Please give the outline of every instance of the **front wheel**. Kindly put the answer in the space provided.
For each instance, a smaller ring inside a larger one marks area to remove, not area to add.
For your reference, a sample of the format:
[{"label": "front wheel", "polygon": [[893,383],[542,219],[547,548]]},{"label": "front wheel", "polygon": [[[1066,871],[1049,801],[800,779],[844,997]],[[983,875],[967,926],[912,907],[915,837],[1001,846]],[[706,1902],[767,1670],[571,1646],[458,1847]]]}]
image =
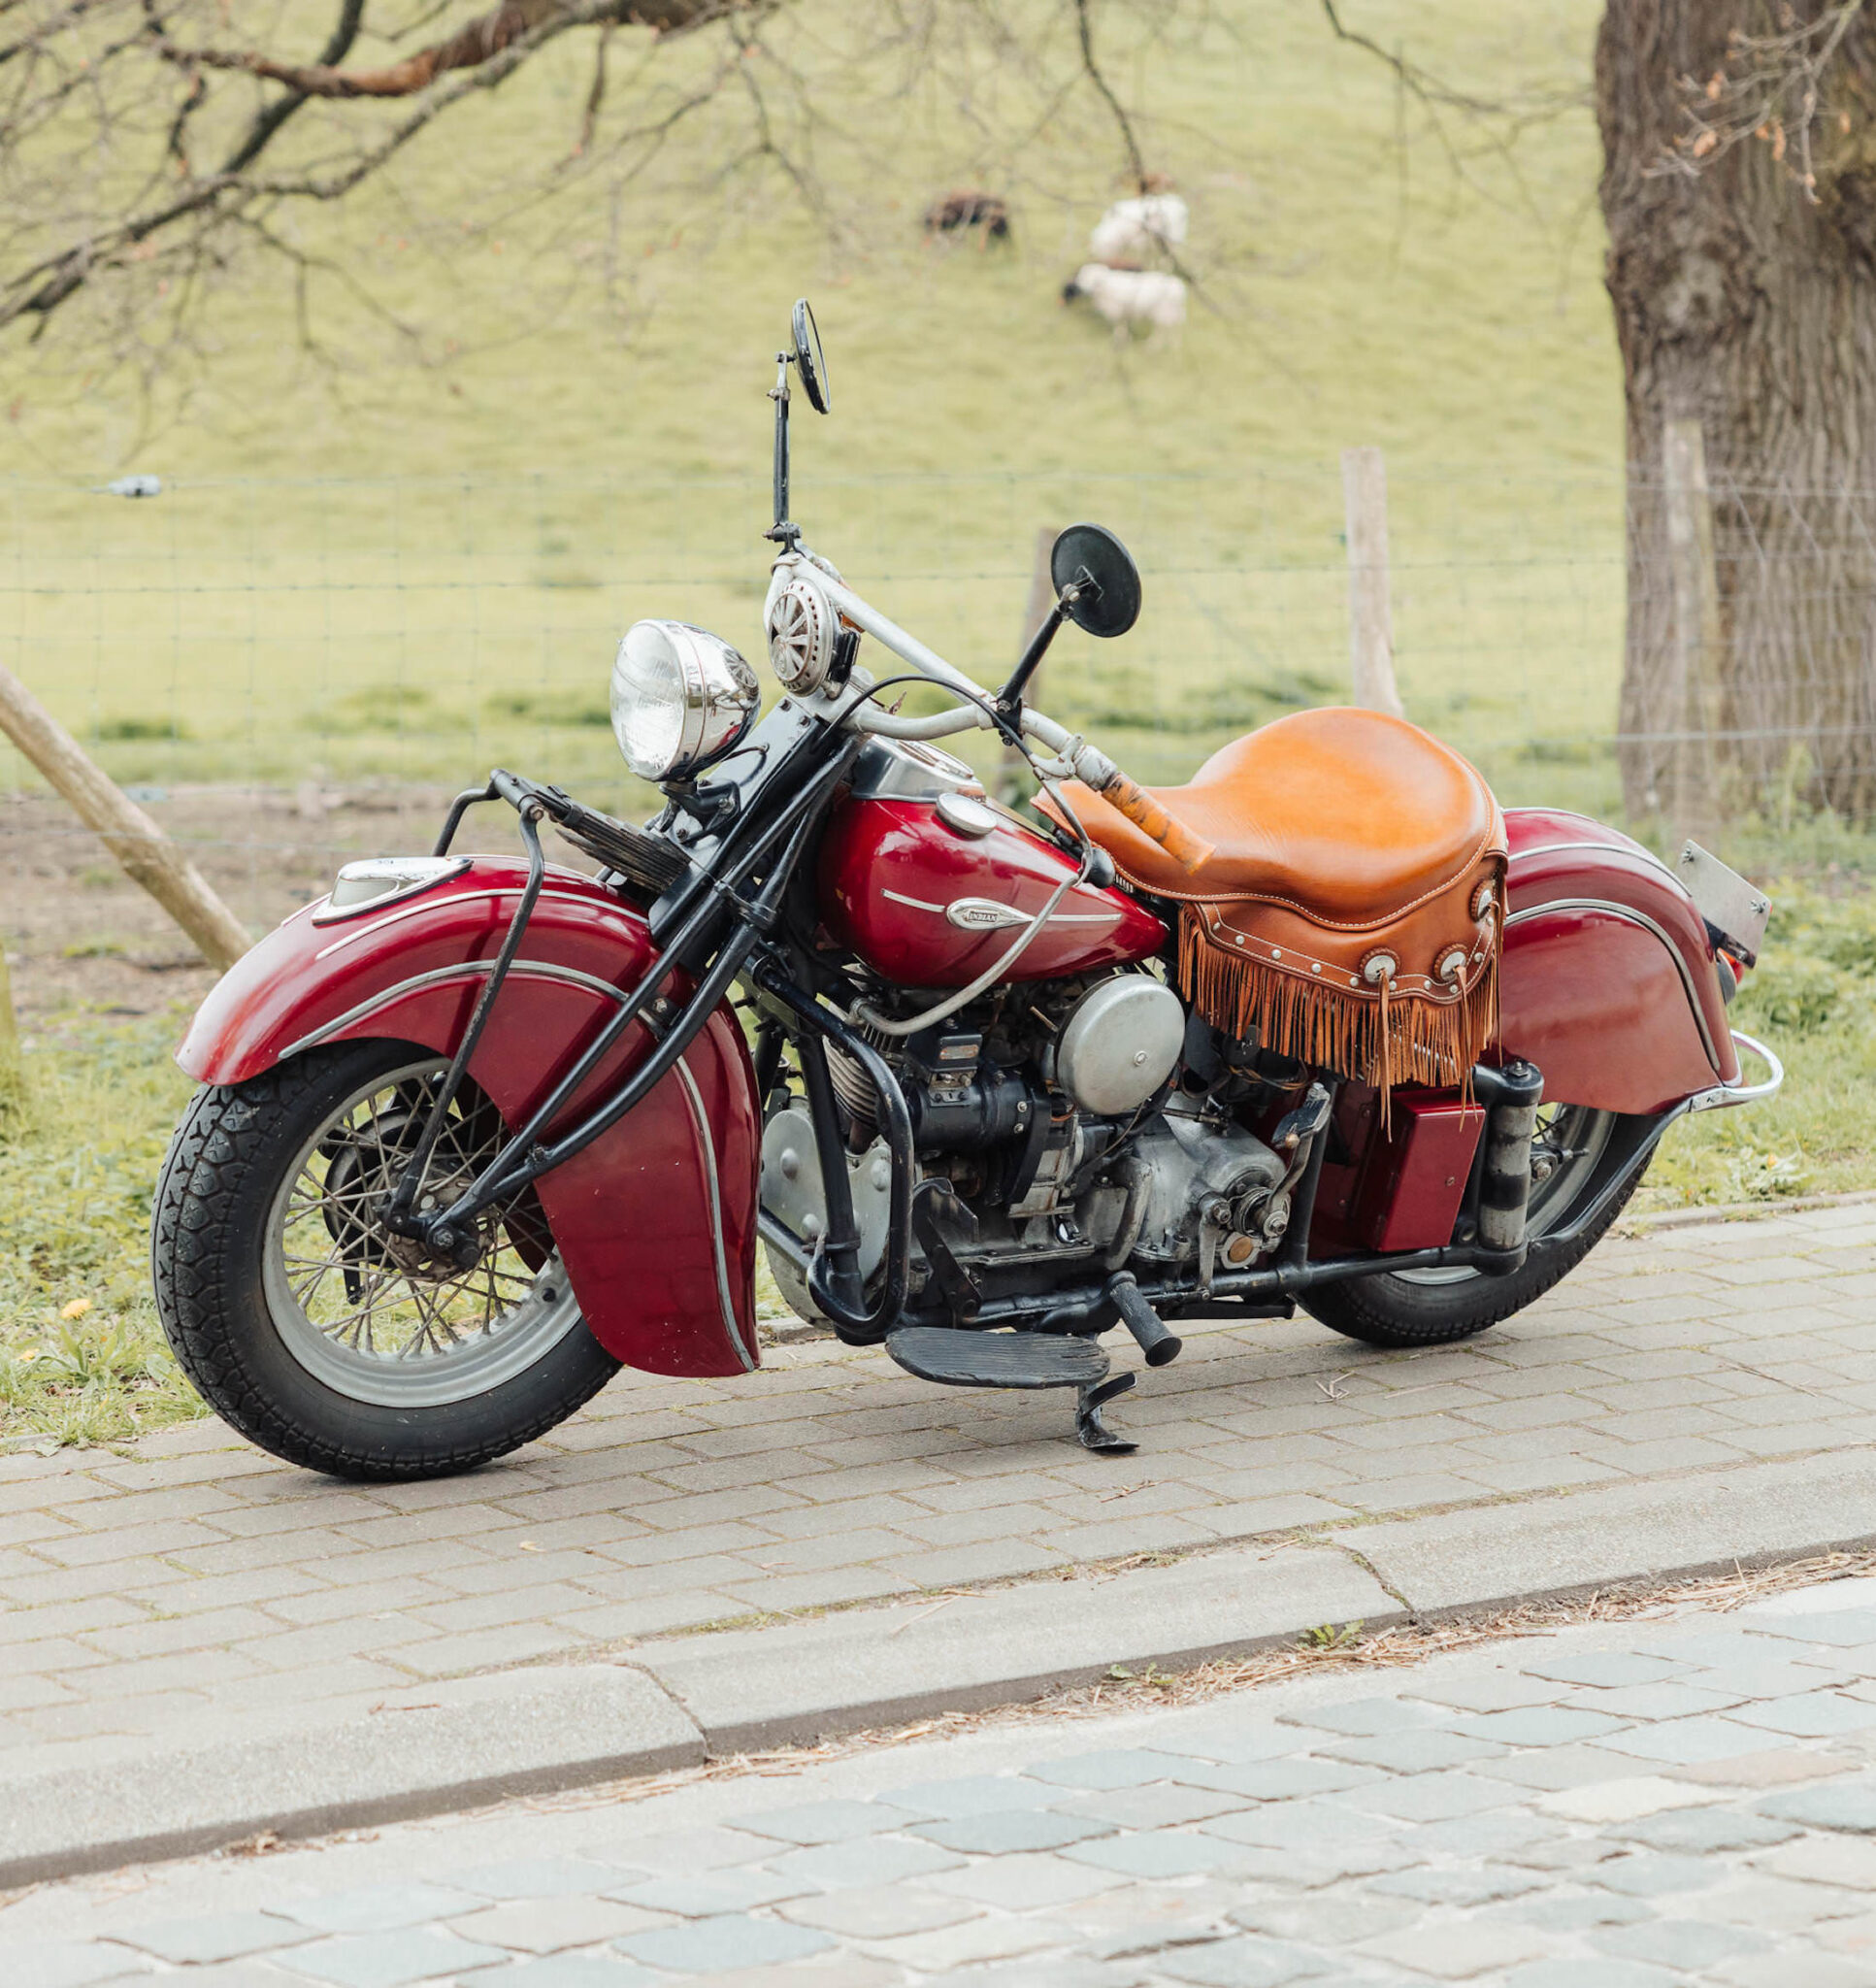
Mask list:
[{"label": "front wheel", "polygon": [[[1565,1245],[1535,1252],[1516,1274],[1496,1278],[1465,1268],[1432,1268],[1383,1274],[1317,1287],[1301,1296],[1303,1307],[1322,1323],[1346,1336],[1382,1347],[1422,1347],[1461,1341],[1484,1331],[1533,1302],[1575,1267],[1615,1221],[1646,1172],[1645,1165],[1636,1170],[1588,1230]],[[1532,1143],[1532,1188],[1527,1229],[1531,1242],[1567,1226],[1594,1192],[1598,1170],[1620,1122],[1616,1114],[1572,1105],[1542,1108]]]},{"label": "front wheel", "polygon": [[[462,1471],[509,1451],[561,1422],[601,1388],[619,1367],[587,1330],[532,1188],[481,1218],[481,1253],[469,1271],[436,1260],[377,1223],[436,1100],[447,1060],[411,1044],[373,1041],[312,1051],[237,1086],[205,1086],[190,1104],[172,1142],[157,1189],[151,1259],[159,1312],[169,1342],[193,1384],[223,1418],[259,1445],[295,1464],[351,1479],[410,1479]],[[497,1110],[467,1079],[452,1104],[424,1184],[424,1206],[446,1205],[476,1176],[506,1136]]]}]

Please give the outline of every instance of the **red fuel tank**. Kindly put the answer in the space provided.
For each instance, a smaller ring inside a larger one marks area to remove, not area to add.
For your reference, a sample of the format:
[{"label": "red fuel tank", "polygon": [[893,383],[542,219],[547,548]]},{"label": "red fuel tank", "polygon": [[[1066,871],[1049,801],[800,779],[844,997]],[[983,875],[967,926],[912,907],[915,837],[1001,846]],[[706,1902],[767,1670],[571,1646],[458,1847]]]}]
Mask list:
[{"label": "red fuel tank", "polygon": [[[818,862],[821,915],[829,933],[884,977],[902,985],[933,989],[965,986],[1010,945],[1013,930],[1035,914],[1074,866],[1060,849],[1008,815],[975,800],[969,833],[949,823],[934,798],[854,798],[840,804],[830,818]],[[1159,952],[1168,937],[1165,926],[1134,899],[1116,889],[1078,885],[1069,891],[1048,922],[1014,963],[1008,977],[1016,981],[1054,978],[1146,959]]]}]

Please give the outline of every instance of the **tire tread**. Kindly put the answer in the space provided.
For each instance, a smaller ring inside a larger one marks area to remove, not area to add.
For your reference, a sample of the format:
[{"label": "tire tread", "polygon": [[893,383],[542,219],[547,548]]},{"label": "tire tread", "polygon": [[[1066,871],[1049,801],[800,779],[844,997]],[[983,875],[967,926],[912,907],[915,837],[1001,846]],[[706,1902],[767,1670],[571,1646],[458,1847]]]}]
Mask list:
[{"label": "tire tread", "polygon": [[[1640,1167],[1586,1233],[1559,1249],[1548,1249],[1508,1277],[1473,1277],[1462,1283],[1405,1287],[1386,1274],[1320,1286],[1302,1297],[1301,1304],[1317,1320],[1349,1338],[1381,1347],[1414,1348],[1454,1342],[1485,1332],[1536,1301],[1573,1270],[1609,1230],[1638,1187],[1647,1168]],[[1435,1308],[1421,1295],[1436,1291],[1466,1296],[1444,1316],[1431,1315]],[[1415,1293],[1413,1300],[1402,1299],[1402,1289]]]},{"label": "tire tread", "polygon": [[261,1384],[242,1349],[253,1327],[243,1315],[241,1252],[248,1240],[236,1232],[243,1187],[268,1160],[280,1124],[308,1109],[316,1090],[344,1094],[361,1048],[381,1045],[352,1044],[334,1050],[313,1050],[236,1085],[205,1085],[187,1105],[170,1143],[157,1182],[152,1227],[152,1278],[159,1316],[168,1342],[186,1375],[211,1408],[241,1435],[287,1462],[336,1476],[366,1481],[411,1480],[465,1472],[528,1442],[571,1416],[606,1384],[620,1365],[581,1329],[594,1357],[570,1363],[571,1380],[519,1423],[478,1437],[444,1440],[412,1431],[407,1452],[394,1455],[320,1429]]}]

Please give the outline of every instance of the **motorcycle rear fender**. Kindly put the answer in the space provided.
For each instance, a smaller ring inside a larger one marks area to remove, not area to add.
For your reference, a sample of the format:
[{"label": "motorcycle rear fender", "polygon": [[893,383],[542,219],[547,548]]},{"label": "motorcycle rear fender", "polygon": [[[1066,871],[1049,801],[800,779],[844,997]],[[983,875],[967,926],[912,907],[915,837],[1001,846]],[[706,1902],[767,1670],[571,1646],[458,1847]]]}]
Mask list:
[{"label": "motorcycle rear fender", "polygon": [[1727,1022],[1715,953],[1699,912],[1680,880],[1640,844],[1583,815],[1544,809],[1505,810],[1509,846],[1508,911],[1501,967],[1499,1044],[1504,1056],[1528,1058],[1543,1073],[1545,1100],[1652,1117],[1719,1083],[1737,1083],[1741,1072]]},{"label": "motorcycle rear fender", "polygon": [[[587,1323],[606,1349],[634,1368],[687,1376],[735,1375],[759,1365],[753,1286],[760,1128],[752,1069],[741,1027],[723,1005],[652,1094],[592,1145],[539,1179],[537,1189]],[[448,1056],[459,1043],[525,885],[526,866],[510,858],[475,857],[461,874],[401,902],[333,917],[324,900],[291,915],[221,978],[196,1014],[177,1055],[182,1070],[202,1083],[235,1084],[321,1044],[371,1039],[399,1040]],[[469,1068],[511,1128],[518,1126],[605,1024],[654,956],[642,915],[580,873],[551,865],[521,948]],[[585,1114],[647,1050],[649,1032],[635,1024],[570,1106],[564,1128]],[[689,986],[680,975],[670,991],[681,998]]]}]

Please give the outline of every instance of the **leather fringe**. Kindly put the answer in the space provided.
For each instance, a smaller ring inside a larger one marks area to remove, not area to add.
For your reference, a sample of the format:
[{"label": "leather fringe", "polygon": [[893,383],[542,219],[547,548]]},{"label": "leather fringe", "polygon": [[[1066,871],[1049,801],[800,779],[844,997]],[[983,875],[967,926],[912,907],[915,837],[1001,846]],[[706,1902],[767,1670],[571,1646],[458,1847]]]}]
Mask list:
[{"label": "leather fringe", "polygon": [[1262,1046],[1390,1093],[1398,1083],[1469,1090],[1471,1070],[1498,1029],[1498,961],[1497,945],[1473,984],[1453,1001],[1439,1002],[1395,990],[1337,990],[1224,951],[1211,943],[1195,909],[1185,907],[1180,919],[1179,976],[1182,991],[1207,1021],[1238,1040],[1255,1033]]}]

